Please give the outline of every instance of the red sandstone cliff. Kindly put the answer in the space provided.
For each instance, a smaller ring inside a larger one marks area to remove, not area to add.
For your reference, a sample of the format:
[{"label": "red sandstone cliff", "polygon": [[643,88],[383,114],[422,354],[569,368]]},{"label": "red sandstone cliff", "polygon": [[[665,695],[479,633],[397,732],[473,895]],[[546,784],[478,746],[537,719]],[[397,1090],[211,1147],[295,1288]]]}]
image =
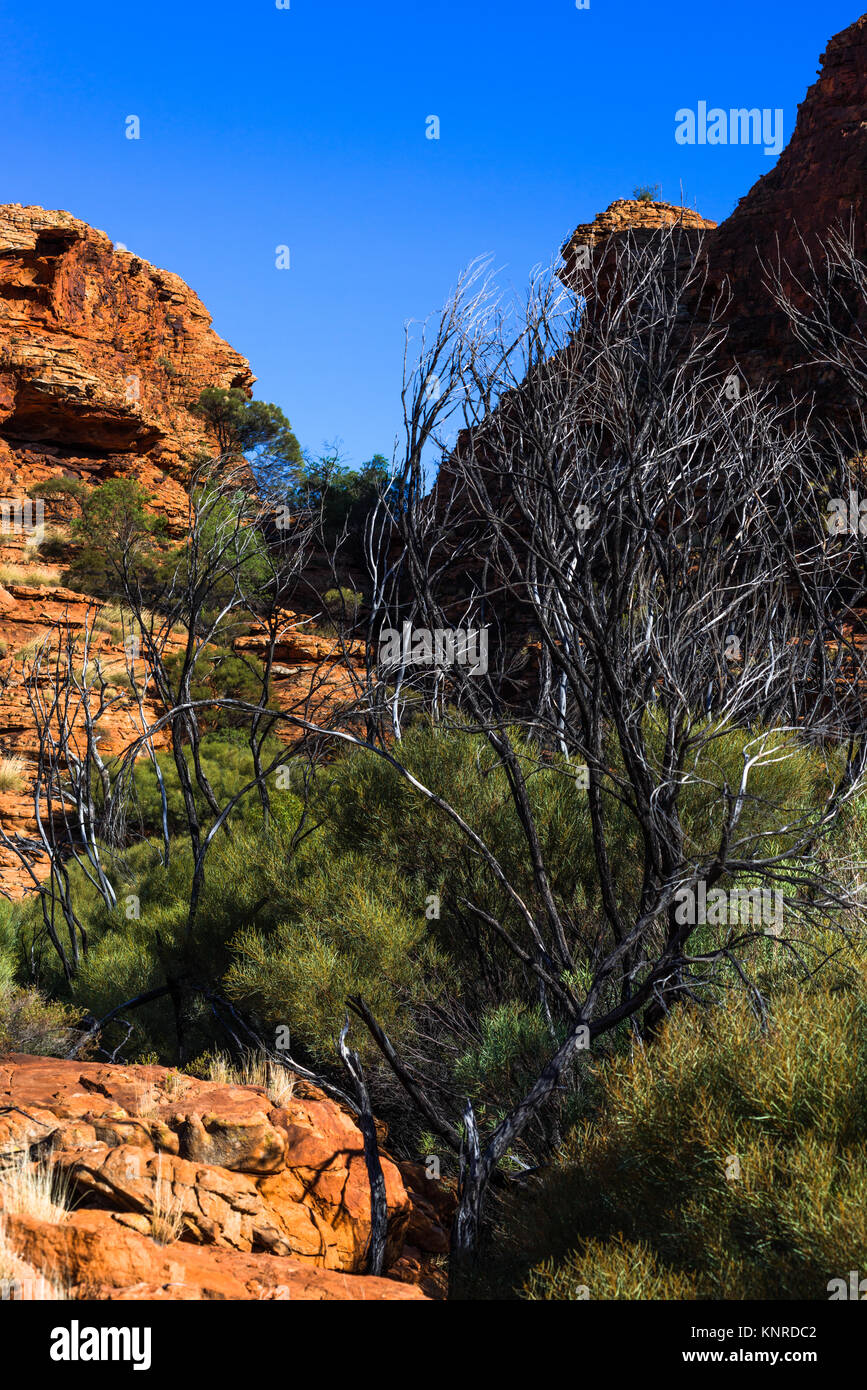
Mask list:
[{"label": "red sandstone cliff", "polygon": [[203,304],[177,275],[158,269],[129,252],[116,250],[107,236],[65,213],[9,204],[0,208],[0,493],[22,497],[31,483],[59,473],[98,480],[115,475],[134,475],[154,494],[157,507],[179,518],[186,470],[196,451],[208,446],[207,431],[189,408],[205,386],[239,387],[249,395],[254,378],[247,361],[215,333]]},{"label": "red sandstone cliff", "polygon": [[803,242],[815,253],[818,243],[835,223],[854,226],[856,248],[862,259],[867,253],[867,233],[864,216],[867,205],[867,14],[832,39],[822,57],[818,77],[799,106],[796,125],[790,140],[773,169],[757,181],[708,241],[709,293],[728,282],[733,293],[728,346],[751,385],[795,372],[790,382],[795,390],[840,391],[830,373],[800,371],[804,355],[790,334],[785,317],[775,309],[764,286],[763,263],[776,266],[778,258],[802,279],[807,260]]},{"label": "red sandstone cliff", "polygon": [[[205,306],[177,275],[156,268],[127,251],[116,250],[107,236],[65,212],[10,204],[0,207],[0,503],[7,502],[0,520],[0,808],[0,823],[8,834],[32,840],[36,830],[32,785],[38,739],[29,704],[26,654],[60,621],[77,633],[92,623],[100,604],[62,586],[63,565],[41,557],[30,513],[15,518],[12,505],[25,502],[34,485],[56,476],[95,484],[116,476],[136,479],[150,494],[152,508],[165,516],[176,539],[186,534],[188,472],[197,456],[218,451],[201,419],[190,410],[204,387],[241,388],[249,397],[254,379],[247,361],[214,332]],[[342,661],[324,674],[319,666],[335,644],[304,635],[288,612],[275,667],[274,697],[285,705],[308,693],[315,676],[319,709],[340,697],[346,680]],[[110,679],[117,672],[117,701],[102,727],[100,750],[111,757],[129,744],[136,731],[137,712],[132,694],[123,690],[126,659],[116,613],[98,621],[90,647]],[[0,891],[18,896],[31,882],[13,851],[0,844]],[[69,504],[52,497],[45,505],[45,526],[62,542],[68,536]],[[255,631],[238,642],[242,650],[258,651]]]},{"label": "red sandstone cliff", "polygon": [[[805,244],[815,255],[820,241],[835,224],[854,225],[857,254],[867,259],[867,21],[867,14],[830,40],[817,78],[800,105],[793,135],[773,169],[758,180],[720,227],[692,211],[669,204],[617,200],[591,223],[579,226],[564,247],[561,279],[574,284],[577,247],[589,244],[596,253],[609,239],[630,229],[640,240],[658,227],[677,222],[688,231],[702,231],[707,264],[707,301],[714,299],[726,286],[731,296],[727,350],[751,386],[777,382],[800,392],[816,392],[820,406],[837,410],[841,400],[841,384],[831,371],[805,368],[804,352],[792,336],[786,318],[775,306],[765,286],[767,268],[780,266],[788,289],[808,271]],[[860,328],[867,331],[867,316],[862,307]]]},{"label": "red sandstone cliff", "polygon": [[[186,511],[185,477],[195,453],[215,451],[202,422],[189,408],[205,386],[239,387],[249,395],[254,378],[247,362],[214,332],[205,306],[177,275],[157,269],[128,251],[116,251],[107,236],[62,211],[10,205],[0,207],[0,499],[8,503],[0,523],[0,756],[7,773],[0,791],[0,816],[7,832],[30,839],[36,827],[29,783],[37,741],[26,690],[22,654],[61,620],[76,632],[95,611],[90,600],[61,586],[62,565],[41,562],[31,514],[16,518],[10,504],[24,501],[36,483],[61,476],[95,484],[113,476],[135,477],[151,494],[153,509],[164,514],[176,536],[183,533]],[[120,751],[133,735],[134,702],[121,702],[106,721],[102,746],[108,754]],[[14,853],[0,846],[0,890],[19,894],[28,879]],[[106,631],[95,634],[94,649],[108,669],[124,670],[124,656],[117,637]],[[46,524],[63,526],[63,505],[46,506]]]}]

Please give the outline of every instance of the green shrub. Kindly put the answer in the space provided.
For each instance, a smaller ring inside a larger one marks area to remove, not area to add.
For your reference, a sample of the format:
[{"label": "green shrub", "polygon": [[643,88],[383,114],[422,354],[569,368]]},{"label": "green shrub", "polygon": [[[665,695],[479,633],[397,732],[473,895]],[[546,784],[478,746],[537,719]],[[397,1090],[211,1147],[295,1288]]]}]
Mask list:
[{"label": "green shrub", "polygon": [[[253,757],[243,733],[239,730],[226,729],[219,732],[204,733],[200,748],[201,766],[221,807],[253,778]],[[130,807],[130,826],[137,826],[146,835],[160,835],[162,826],[162,803],[157,778],[150,760],[142,759],[136,764],[133,777],[134,797]],[[156,759],[165,785],[170,835],[185,834],[187,822],[176,764],[170,752],[159,752]],[[256,788],[244,795],[239,805],[239,816],[261,803]],[[208,824],[213,817],[202,793],[196,787],[196,807],[202,822]],[[267,740],[260,757],[264,766],[268,766],[281,748],[274,740]],[[187,750],[187,762],[193,776],[192,758]]]},{"label": "green shrub", "polygon": [[81,479],[56,476],[37,483],[30,488],[30,495],[35,498],[69,498],[81,504],[91,490]]},{"label": "green shrub", "polygon": [[166,539],[166,522],[149,511],[151,496],[137,481],[126,478],[111,478],[94,488],[88,489],[81,503],[81,515],[73,519],[70,537],[78,548],[69,565],[64,581],[71,587],[104,598],[123,598],[122,584],[117,571],[124,553],[135,568],[137,581],[146,596],[157,586],[160,561],[160,546]]},{"label": "green shrub", "polygon": [[[252,656],[239,657],[230,648],[217,645],[204,647],[196,664],[190,692],[193,701],[227,699],[257,705],[262,698],[264,670],[261,662]],[[201,708],[198,712],[199,724],[204,731],[249,727],[250,716],[242,710]],[[165,658],[166,675],[177,691],[184,658],[182,652]]]},{"label": "green shrub", "polygon": [[598,1113],[575,1128],[566,1143],[558,1166],[547,1174],[535,1199],[508,1212],[509,1237],[503,1237],[498,1256],[515,1271],[523,1259],[533,1266],[522,1279],[525,1298],[579,1299],[578,1286],[587,1286],[590,1298],[826,1299],[830,1280],[867,1265],[867,963],[853,955],[815,987],[782,988],[773,995],[770,1029],[763,1034],[744,1000],[732,997],[724,1008],[673,1015],[653,1046],[592,1066],[599,1093]]},{"label": "green shrub", "polygon": [[[323,1061],[335,1056],[335,1040],[343,1020],[347,996],[362,993],[385,1029],[401,1042],[411,1027],[410,1001],[418,1008],[434,993],[433,978],[437,955],[427,935],[423,912],[407,910],[404,887],[385,866],[373,874],[367,857],[344,853],[336,864],[321,843],[313,852],[299,855],[293,880],[282,888],[281,918],[270,932],[243,927],[230,943],[236,959],[226,975],[226,987],[231,997],[254,1007],[270,1028],[287,1023],[309,1052]],[[356,1039],[366,1057],[374,1052],[363,1028]]]},{"label": "green shrub", "polygon": [[323,603],[331,618],[336,621],[344,620],[350,624],[354,624],[357,619],[363,600],[363,594],[346,587],[329,589],[323,596]]},{"label": "green shrub", "polygon": [[80,1011],[62,1003],[48,999],[36,988],[18,988],[0,976],[0,1053],[13,1052],[52,1056],[65,1056],[78,1035],[77,1024],[80,1018]]},{"label": "green shrub", "polygon": [[[394,1040],[449,1094],[471,1097],[483,1126],[493,1122],[522,1095],[559,1040],[562,1021],[549,1022],[521,963],[478,924],[467,903],[499,919],[526,946],[529,929],[511,901],[450,820],[418,795],[391,765],[362,749],[320,764],[302,801],[302,766],[286,749],[284,771],[270,781],[271,823],[264,829],[258,795],[252,790],[210,848],[191,950],[198,980],[230,999],[264,1037],[287,1024],[298,1056],[336,1065],[334,1046],[350,994],[361,993]],[[35,978],[56,996],[102,1015],[132,995],[164,983],[166,958],[178,953],[186,931],[191,863],[174,760],[159,753],[168,793],[172,856],[167,870],[159,853],[160,805],[154,770],[143,760],[134,771],[137,808],[131,808],[127,829],[153,838],[104,855],[119,902],[110,912],[75,865],[70,870],[74,899],[91,945],[71,990],[67,989],[34,908],[22,908],[16,961],[34,960]],[[490,846],[532,914],[545,913],[502,765],[485,740],[465,730],[419,722],[405,728],[401,755],[416,778],[448,799]],[[583,989],[599,926],[600,906],[587,801],[570,768],[517,742],[529,776],[528,790],[555,896],[571,931],[576,961],[575,986]],[[821,755],[795,748],[792,760],[769,765],[756,780],[757,801],[744,807],[740,830],[746,839],[761,832],[768,804],[783,808],[808,794],[820,798],[825,775]],[[711,848],[717,843],[715,787],[737,780],[747,733],[727,732],[717,742],[700,769],[705,785],[684,804],[684,826],[692,844]],[[597,1085],[582,1063],[566,1081],[550,1114],[523,1139],[509,1160],[534,1165],[549,1157],[557,1132],[590,1112]],[[202,763],[221,804],[253,775],[251,757],[242,730],[220,730],[204,735]],[[640,892],[641,848],[636,827],[621,803],[612,798],[606,807],[609,853],[626,914]],[[163,998],[128,1014],[133,1031],[124,1055],[153,1052],[173,1062],[176,1043],[171,1005]],[[796,969],[771,939],[754,944],[749,965],[763,987],[787,988]],[[190,1055],[225,1047],[226,1041],[210,1008],[200,1005]],[[375,1088],[385,1086],[376,1051],[360,1023],[351,1033],[371,1069]],[[735,976],[696,989],[713,1013]],[[607,1044],[616,1051],[630,1047],[630,1028],[624,1023]],[[704,949],[716,945],[712,926],[696,933]],[[110,1028],[106,1046],[124,1042],[124,1027]],[[204,825],[211,816],[201,797],[197,798]],[[264,756],[284,756],[275,740]],[[137,914],[126,912],[130,897],[138,902]]]},{"label": "green shrub", "polygon": [[[531,1272],[523,1292],[526,1299],[534,1301],[632,1300],[651,1301],[690,1301],[696,1298],[695,1286],[689,1275],[662,1266],[654,1251],[640,1242],[629,1242],[619,1235],[606,1242],[589,1238],[579,1253],[574,1251],[559,1263],[549,1259]],[[586,1281],[592,1279],[592,1290]]]}]

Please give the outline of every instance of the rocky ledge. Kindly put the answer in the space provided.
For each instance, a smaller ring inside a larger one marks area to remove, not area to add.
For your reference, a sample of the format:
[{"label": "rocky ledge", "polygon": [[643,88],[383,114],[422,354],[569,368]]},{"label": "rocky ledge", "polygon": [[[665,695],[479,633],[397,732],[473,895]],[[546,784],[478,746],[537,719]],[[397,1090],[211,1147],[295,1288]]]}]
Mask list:
[{"label": "rocky ledge", "polygon": [[[445,1186],[427,1179],[421,1167],[382,1156],[389,1215],[386,1277],[364,1275],[370,1228],[370,1195],[361,1134],[351,1115],[315,1087],[297,1078],[278,1096],[259,1086],[219,1085],[157,1066],[101,1064],[8,1054],[0,1058],[0,1271],[27,1292],[41,1282],[57,1297],[119,1299],[423,1299],[442,1295],[452,1195]],[[54,1170],[67,1200],[49,1213],[22,1195],[21,1174]]]}]

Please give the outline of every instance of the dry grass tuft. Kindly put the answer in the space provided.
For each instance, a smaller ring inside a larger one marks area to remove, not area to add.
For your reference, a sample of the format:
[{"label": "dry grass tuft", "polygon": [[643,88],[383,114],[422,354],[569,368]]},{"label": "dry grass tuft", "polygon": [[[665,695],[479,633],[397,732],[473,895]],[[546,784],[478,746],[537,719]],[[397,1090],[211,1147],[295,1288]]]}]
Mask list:
[{"label": "dry grass tuft", "polygon": [[161,1156],[158,1156],[157,1176],[152,1197],[151,1220],[151,1236],[158,1245],[169,1245],[179,1239],[184,1226],[183,1207],[181,1201],[174,1193],[171,1181],[163,1172]]},{"label": "dry grass tuft", "polygon": [[9,756],[0,758],[0,791],[22,791],[26,785],[24,776],[25,766],[25,760],[19,756]]},{"label": "dry grass tuft", "polygon": [[211,1056],[208,1061],[208,1079],[216,1084],[258,1087],[264,1089],[271,1103],[277,1108],[283,1107],[292,1099],[297,1078],[288,1068],[259,1053],[251,1052],[247,1053],[241,1066],[235,1065],[226,1054],[218,1053]]},{"label": "dry grass tuft", "polygon": [[70,1206],[70,1181],[66,1173],[42,1161],[32,1162],[27,1152],[15,1156],[0,1172],[0,1206],[4,1212],[25,1216],[58,1224],[65,1218]]},{"label": "dry grass tuft", "polygon": [[0,585],[6,586],[13,584],[33,585],[43,587],[57,587],[60,583],[62,572],[60,566],[50,566],[35,564],[20,565],[4,563],[0,565]]}]

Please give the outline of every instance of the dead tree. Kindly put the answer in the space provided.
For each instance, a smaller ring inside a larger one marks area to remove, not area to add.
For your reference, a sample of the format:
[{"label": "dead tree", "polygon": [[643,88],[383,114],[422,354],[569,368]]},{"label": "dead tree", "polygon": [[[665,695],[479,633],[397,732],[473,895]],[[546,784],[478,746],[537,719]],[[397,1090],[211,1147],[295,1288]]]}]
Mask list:
[{"label": "dead tree", "polygon": [[[642,244],[627,236],[590,268],[582,295],[570,296],[548,273],[536,276],[523,306],[503,304],[488,282],[463,285],[435,324],[404,387],[405,449],[396,471],[398,501],[382,519],[400,543],[373,538],[380,651],[395,631],[452,634],[473,625],[489,632],[487,660],[469,665],[453,642],[445,670],[400,644],[400,659],[380,662],[369,691],[385,756],[398,763],[409,690],[441,723],[442,737],[483,737],[506,778],[533,895],[523,894],[474,827],[402,766],[409,783],[453,821],[503,893],[501,916],[470,903],[494,950],[507,951],[525,972],[526,994],[550,1011],[560,1043],[524,1097],[487,1136],[478,1137],[471,1105],[463,1117],[461,1198],[454,1234],[458,1256],[476,1245],[485,1189],[504,1157],[562,1084],[583,1048],[629,1019],[650,1035],[670,1008],[728,969],[757,996],[748,961],[761,924],[730,925],[704,950],[691,947],[696,927],[678,909],[686,894],[749,883],[783,896],[787,928],[780,945],[801,960],[817,927],[855,904],[845,885],[830,882],[813,853],[865,778],[864,655],[844,611],[861,562],[857,548],[830,544],[819,480],[823,459],[805,424],[720,365],[725,333],[715,313],[699,330],[684,313],[703,276],[699,247],[673,228]],[[591,826],[597,918],[591,942],[558,892],[533,805],[532,782],[542,773],[581,780]],[[821,800],[767,796],[762,772],[817,744],[827,751],[828,782]],[[422,1077],[402,1063],[361,1001],[358,1011],[413,1102],[445,1137],[461,1127],[428,1099]],[[618,824],[626,818],[637,845],[637,883],[623,881],[612,855]],[[464,424],[430,492],[424,467],[448,420]],[[742,768],[733,780],[712,776],[716,750],[734,734],[743,742]],[[706,806],[708,833],[702,845],[687,833],[686,810],[699,797]]]}]

